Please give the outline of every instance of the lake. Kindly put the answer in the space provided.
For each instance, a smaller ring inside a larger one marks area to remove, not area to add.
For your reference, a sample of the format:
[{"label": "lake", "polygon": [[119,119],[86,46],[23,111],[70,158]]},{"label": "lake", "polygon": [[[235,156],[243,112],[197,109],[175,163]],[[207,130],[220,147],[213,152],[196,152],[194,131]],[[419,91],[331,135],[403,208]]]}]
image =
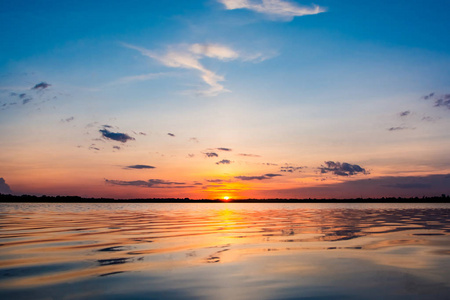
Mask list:
[{"label": "lake", "polygon": [[107,204],[4,204],[0,205],[0,299],[9,299],[259,299],[450,299],[450,204],[266,204],[248,203],[178,204],[174,203],[146,204],[119,203]]}]

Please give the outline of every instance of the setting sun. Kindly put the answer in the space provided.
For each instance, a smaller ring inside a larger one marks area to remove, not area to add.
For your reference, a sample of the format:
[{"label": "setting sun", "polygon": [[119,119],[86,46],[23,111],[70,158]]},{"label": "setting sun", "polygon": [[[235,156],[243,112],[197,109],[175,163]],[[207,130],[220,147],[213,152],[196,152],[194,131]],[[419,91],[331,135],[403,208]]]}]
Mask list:
[{"label": "setting sun", "polygon": [[222,198],[226,201],[227,201],[231,198],[227,196],[226,196]]}]

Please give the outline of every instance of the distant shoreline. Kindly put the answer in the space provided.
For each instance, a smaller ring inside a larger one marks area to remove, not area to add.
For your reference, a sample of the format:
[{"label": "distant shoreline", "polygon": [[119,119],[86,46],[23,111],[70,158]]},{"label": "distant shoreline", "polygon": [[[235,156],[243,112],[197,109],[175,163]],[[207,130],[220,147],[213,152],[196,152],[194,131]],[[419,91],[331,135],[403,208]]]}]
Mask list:
[{"label": "distant shoreline", "polygon": [[137,199],[124,199],[102,198],[84,198],[76,196],[36,196],[24,195],[20,196],[0,194],[0,203],[450,203],[450,196],[446,195],[431,197],[398,198],[394,197],[372,198],[333,199],[332,198],[320,199],[277,199],[231,199],[227,201],[219,199],[200,199],[178,198],[159,198]]}]

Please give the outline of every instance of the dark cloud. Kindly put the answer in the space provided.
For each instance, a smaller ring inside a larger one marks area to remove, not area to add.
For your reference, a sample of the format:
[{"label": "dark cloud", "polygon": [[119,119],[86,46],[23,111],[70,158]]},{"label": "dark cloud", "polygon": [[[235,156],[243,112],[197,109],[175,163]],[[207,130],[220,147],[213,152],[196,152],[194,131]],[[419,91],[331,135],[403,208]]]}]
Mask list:
[{"label": "dark cloud", "polygon": [[443,107],[449,109],[450,109],[450,94],[446,94],[442,95],[439,96],[434,93],[432,93],[430,94],[425,96],[422,98],[426,100],[433,99],[434,101],[434,106],[437,107]]},{"label": "dark cloud", "polygon": [[102,127],[107,128],[113,128],[113,126],[105,124],[106,125],[102,125]]},{"label": "dark cloud", "polygon": [[272,163],[262,163],[263,165],[272,166],[278,166],[278,164]]},{"label": "dark cloud", "polygon": [[281,174],[267,173],[269,174],[265,174],[264,176],[272,178],[273,177],[283,176]]},{"label": "dark cloud", "polygon": [[280,172],[287,172],[292,173],[296,171],[299,171],[305,167],[286,166],[282,167],[280,167]]},{"label": "dark cloud", "polygon": [[130,181],[112,180],[104,179],[107,184],[123,186],[135,186],[139,187],[156,188],[180,188],[193,187],[191,186],[187,186],[186,183],[182,182],[175,182],[158,179],[150,179],[146,181],[140,180],[134,181]]},{"label": "dark cloud", "polygon": [[224,159],[218,162],[216,162],[217,165],[222,164],[230,164],[233,162],[227,159]]},{"label": "dark cloud", "polygon": [[31,89],[38,90],[43,90],[49,87],[50,86],[52,85],[45,82],[41,82],[37,84]]},{"label": "dark cloud", "polygon": [[251,157],[262,157],[260,155],[252,154],[241,153],[237,155],[240,155],[238,156]]},{"label": "dark cloud", "polygon": [[153,169],[156,167],[148,165],[143,165],[139,164],[137,165],[131,165],[124,168],[127,169]]},{"label": "dark cloud", "polygon": [[0,178],[0,194],[11,194],[13,193],[9,186],[4,179],[5,178]]},{"label": "dark cloud", "polygon": [[404,117],[410,115],[411,112],[408,110],[406,111],[404,111],[399,113],[400,117]]},{"label": "dark cloud", "polygon": [[439,196],[443,194],[450,195],[450,174],[435,174],[426,176],[386,176],[367,179],[349,180],[343,182],[330,184],[324,184],[313,187],[303,187],[299,188],[282,190],[264,191],[264,197],[271,197],[320,198],[334,198],[343,199],[347,198],[390,197],[411,197],[434,196]]},{"label": "dark cloud", "polygon": [[175,137],[175,134],[171,133],[168,133],[166,134],[172,137]]},{"label": "dark cloud", "polygon": [[435,101],[435,107],[447,107],[445,108],[450,109],[450,94],[446,94],[439,97]]},{"label": "dark cloud", "polygon": [[256,180],[264,180],[274,178],[272,177],[283,176],[279,174],[274,174],[268,173],[270,174],[267,174],[259,176],[235,176],[234,178],[245,181]]},{"label": "dark cloud", "polygon": [[228,151],[228,152],[233,150],[229,148],[219,147],[220,148],[215,148],[216,150],[223,151]]},{"label": "dark cloud", "polygon": [[113,140],[118,141],[124,143],[130,140],[135,140],[134,138],[124,133],[114,132],[112,132],[106,129],[102,129],[98,131],[102,134],[102,135],[104,138]]},{"label": "dark cloud", "polygon": [[204,184],[202,183],[196,182],[198,183],[194,183],[194,185],[199,186]]},{"label": "dark cloud", "polygon": [[322,165],[319,169],[320,170],[322,174],[329,173],[331,173],[340,176],[348,176],[355,175],[359,173],[364,174],[368,174],[368,172],[363,168],[358,165],[354,164],[353,165],[345,162],[342,163],[338,162],[330,161],[326,161],[325,163],[326,167]]},{"label": "dark cloud", "polygon": [[113,146],[113,149],[119,150],[122,149],[118,146]]},{"label": "dark cloud", "polygon": [[203,154],[207,157],[218,157],[219,155],[217,153],[213,152],[204,152]]}]

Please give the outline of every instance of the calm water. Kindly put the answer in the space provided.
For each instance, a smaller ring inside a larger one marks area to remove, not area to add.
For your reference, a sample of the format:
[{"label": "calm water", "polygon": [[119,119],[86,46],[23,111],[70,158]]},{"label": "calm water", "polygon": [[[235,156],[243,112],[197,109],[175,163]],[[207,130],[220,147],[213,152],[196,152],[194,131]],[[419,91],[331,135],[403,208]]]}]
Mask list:
[{"label": "calm water", "polygon": [[225,204],[0,204],[0,299],[272,299],[450,299],[450,204],[367,205],[357,204]]}]

